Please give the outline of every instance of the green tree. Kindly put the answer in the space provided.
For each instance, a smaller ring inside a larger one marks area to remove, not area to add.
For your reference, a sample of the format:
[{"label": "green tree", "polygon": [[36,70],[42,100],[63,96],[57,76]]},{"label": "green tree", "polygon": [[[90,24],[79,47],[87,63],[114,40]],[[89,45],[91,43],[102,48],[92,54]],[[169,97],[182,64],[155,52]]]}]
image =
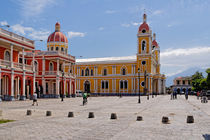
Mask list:
[{"label": "green tree", "polygon": [[210,89],[210,69],[209,67],[206,71],[207,75],[206,81],[207,85],[207,89]]},{"label": "green tree", "polygon": [[195,91],[199,91],[202,90],[201,83],[200,85],[201,82],[204,78],[202,72],[198,72],[198,71],[193,75],[192,76],[192,87],[194,88],[191,88]]},{"label": "green tree", "polygon": [[200,83],[200,87],[201,89],[205,89],[206,91],[207,87],[207,79],[205,78],[201,80]]}]

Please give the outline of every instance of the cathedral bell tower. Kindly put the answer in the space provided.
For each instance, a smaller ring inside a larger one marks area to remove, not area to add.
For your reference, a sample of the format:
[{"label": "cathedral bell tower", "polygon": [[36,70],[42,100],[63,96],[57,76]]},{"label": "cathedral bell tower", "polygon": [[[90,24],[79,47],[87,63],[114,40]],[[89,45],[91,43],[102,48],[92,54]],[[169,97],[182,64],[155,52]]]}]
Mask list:
[{"label": "cathedral bell tower", "polygon": [[137,34],[138,41],[137,64],[137,71],[140,67],[141,72],[144,72],[145,70],[150,72],[151,67],[150,64],[151,66],[150,60],[151,62],[151,55],[152,47],[151,49],[152,41],[152,35],[149,25],[147,23],[147,16],[144,12],[143,17],[143,22],[140,26]]}]

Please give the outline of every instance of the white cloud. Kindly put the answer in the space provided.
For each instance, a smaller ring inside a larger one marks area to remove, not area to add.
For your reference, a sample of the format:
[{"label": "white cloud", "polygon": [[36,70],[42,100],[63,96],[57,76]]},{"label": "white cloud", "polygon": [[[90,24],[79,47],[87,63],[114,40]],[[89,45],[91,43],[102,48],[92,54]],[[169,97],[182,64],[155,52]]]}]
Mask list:
[{"label": "white cloud", "polygon": [[123,27],[127,27],[134,26],[138,26],[142,23],[140,22],[131,22],[129,23],[124,23],[120,25]]},{"label": "white cloud", "polygon": [[98,30],[100,31],[104,30],[104,27],[99,27]]},{"label": "white cloud", "polygon": [[44,30],[38,31],[31,27],[25,27],[20,24],[16,24],[16,25],[11,26],[12,31],[18,34],[30,37],[31,39],[38,40],[46,40],[48,37],[50,33],[49,31]]},{"label": "white cloud", "polygon": [[195,67],[210,67],[210,60],[209,62],[210,54],[210,47],[206,46],[200,47],[186,48],[172,49],[168,49],[162,52],[161,51],[160,57],[161,55],[161,64],[162,68],[160,69],[165,72],[167,76],[171,76],[181,72],[187,69]]},{"label": "white cloud", "polygon": [[2,26],[8,25],[7,21],[1,21],[0,24]]},{"label": "white cloud", "polygon": [[163,11],[161,10],[157,10],[152,13],[154,15],[159,15],[163,13]]},{"label": "white cloud", "polygon": [[68,36],[69,38],[78,37],[85,37],[86,35],[86,33],[78,32],[74,32],[70,31],[69,33],[68,31]]},{"label": "white cloud", "polygon": [[50,6],[50,5],[55,4],[55,0],[18,0],[18,3],[21,7],[21,13],[25,16],[27,17],[34,16],[41,14],[44,10],[45,9]]},{"label": "white cloud", "polygon": [[130,27],[132,25],[128,24],[125,23],[120,25],[123,27]]},{"label": "white cloud", "polygon": [[142,23],[140,22],[132,22],[131,24],[134,26],[138,26]]},{"label": "white cloud", "polygon": [[108,14],[113,14],[117,12],[114,10],[106,10],[105,13]]},{"label": "white cloud", "polygon": [[11,29],[18,34],[25,35],[27,31],[28,33],[28,31],[31,32],[34,30],[32,27],[25,27],[19,24],[18,24],[11,26]]},{"label": "white cloud", "polygon": [[169,28],[182,24],[179,22],[172,22],[168,24],[167,27],[169,27]]}]

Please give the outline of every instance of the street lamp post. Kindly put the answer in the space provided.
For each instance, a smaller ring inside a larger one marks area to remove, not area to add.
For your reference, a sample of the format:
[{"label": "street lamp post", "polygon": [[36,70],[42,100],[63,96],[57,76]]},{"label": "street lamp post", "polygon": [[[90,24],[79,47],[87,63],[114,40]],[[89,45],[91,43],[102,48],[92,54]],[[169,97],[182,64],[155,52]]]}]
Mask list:
[{"label": "street lamp post", "polygon": [[138,75],[139,85],[138,83],[139,87],[139,96],[138,103],[141,103],[140,96],[140,68],[138,68]]},{"label": "street lamp post", "polygon": [[[146,95],[147,94],[146,81],[147,76],[146,71],[145,69],[144,76],[144,94]],[[149,93],[147,96],[147,100],[149,100]]]},{"label": "street lamp post", "polygon": [[63,101],[64,95],[64,91],[65,93],[64,89],[64,85],[65,87],[64,82],[64,71],[62,71],[62,89],[63,93],[61,93],[62,97],[61,95],[61,101]]}]

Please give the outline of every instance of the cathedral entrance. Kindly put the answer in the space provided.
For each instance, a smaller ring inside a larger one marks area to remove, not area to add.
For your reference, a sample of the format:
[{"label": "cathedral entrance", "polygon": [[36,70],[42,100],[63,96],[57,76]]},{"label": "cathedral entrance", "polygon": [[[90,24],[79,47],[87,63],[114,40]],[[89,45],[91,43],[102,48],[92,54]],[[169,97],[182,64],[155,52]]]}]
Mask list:
[{"label": "cathedral entrance", "polygon": [[90,82],[89,81],[85,81],[84,86],[84,92],[89,93],[90,93]]}]

